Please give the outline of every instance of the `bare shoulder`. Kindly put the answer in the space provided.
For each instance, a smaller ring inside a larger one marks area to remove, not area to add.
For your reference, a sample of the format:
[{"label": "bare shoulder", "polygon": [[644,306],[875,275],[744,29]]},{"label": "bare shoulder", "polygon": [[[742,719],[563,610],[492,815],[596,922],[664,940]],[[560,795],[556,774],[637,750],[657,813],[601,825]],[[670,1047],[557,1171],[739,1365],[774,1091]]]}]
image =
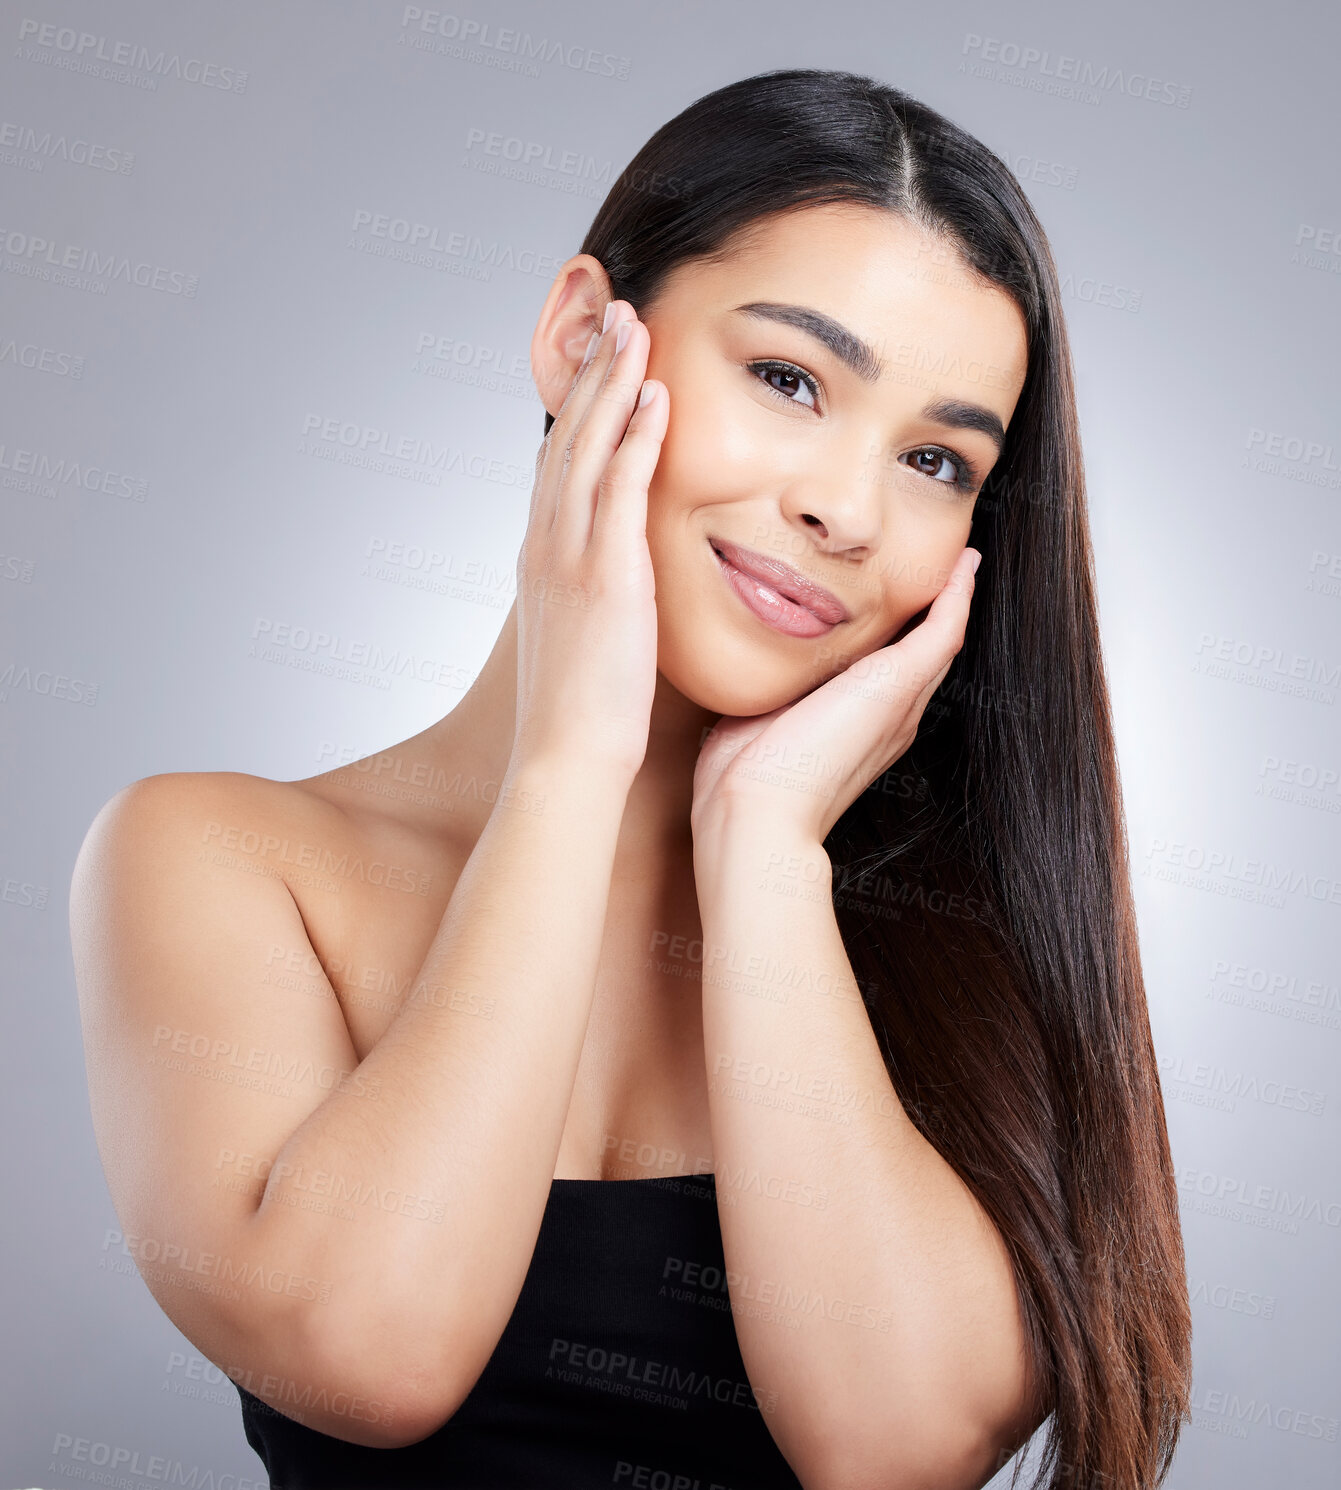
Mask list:
[{"label": "bare shoulder", "polygon": [[70,932],[81,1008],[90,1021],[103,1010],[151,1012],[198,1002],[205,987],[231,1006],[250,999],[257,1021],[274,1017],[263,1001],[273,997],[283,973],[343,1014],[358,1050],[369,1050],[398,1006],[395,998],[371,998],[363,984],[379,968],[386,985],[399,989],[432,939],[462,860],[439,824],[369,792],[349,790],[327,775],[289,782],[230,771],[152,775],[130,783],[104,804],[89,828],[76,862],[70,894]]},{"label": "bare shoulder", "polygon": [[[98,811],[88,829],[74,865],[68,912],[78,971],[120,962],[127,972],[180,939],[210,940],[212,924],[227,915],[239,929],[260,924],[257,918],[279,918],[295,931],[302,925],[295,902],[269,848],[275,840],[312,835],[322,815],[336,810],[290,784],[234,772],[173,772],[141,778],[118,790]],[[88,972],[77,980],[82,999],[103,981]]]},{"label": "bare shoulder", "polygon": [[169,772],[141,778],[120,789],[103,805],[91,823],[81,854],[120,847],[131,848],[138,842],[162,842],[165,838],[194,842],[221,836],[231,827],[273,825],[312,820],[323,812],[332,816],[336,810],[302,782],[284,782],[239,772]]},{"label": "bare shoulder", "polygon": [[330,844],[354,830],[341,806],[307,782],[285,782],[239,772],[168,772],[135,780],[115,793],[96,814],[81,846],[72,883],[72,914],[108,876],[122,876],[126,884],[151,885],[167,872],[180,873],[187,863],[225,865],[283,881],[291,891],[284,869],[302,857],[287,846],[316,840]]}]

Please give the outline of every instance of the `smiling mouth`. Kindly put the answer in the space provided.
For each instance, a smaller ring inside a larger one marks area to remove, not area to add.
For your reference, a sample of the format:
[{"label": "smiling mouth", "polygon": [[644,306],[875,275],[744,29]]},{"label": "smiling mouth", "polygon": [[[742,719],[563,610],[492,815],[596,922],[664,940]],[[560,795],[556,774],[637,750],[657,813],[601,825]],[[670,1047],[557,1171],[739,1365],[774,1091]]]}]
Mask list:
[{"label": "smiling mouth", "polygon": [[848,619],[846,607],[829,591],[809,580],[792,567],[770,557],[726,540],[709,538],[709,542],[721,570],[729,585],[752,613],[770,627],[787,635],[809,638],[826,634],[839,622]]}]

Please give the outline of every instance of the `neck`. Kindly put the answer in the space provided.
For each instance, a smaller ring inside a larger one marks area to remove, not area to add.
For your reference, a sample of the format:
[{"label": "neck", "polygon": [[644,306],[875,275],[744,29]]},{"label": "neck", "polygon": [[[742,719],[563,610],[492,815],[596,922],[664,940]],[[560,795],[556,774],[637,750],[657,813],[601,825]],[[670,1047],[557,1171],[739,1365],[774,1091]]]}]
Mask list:
[{"label": "neck", "polygon": [[[650,718],[647,754],[628,794],[617,853],[637,855],[674,850],[693,855],[689,824],[694,770],[703,738],[720,716],[690,701],[658,674]],[[452,772],[498,788],[505,777],[513,746],[517,681],[517,623],[515,602],[485,663],[463,698],[450,713],[404,744],[403,749],[417,758],[449,765]],[[487,821],[491,805],[477,795],[464,798],[452,814],[454,835],[473,845]],[[584,769],[582,762],[574,762],[573,770]]]}]

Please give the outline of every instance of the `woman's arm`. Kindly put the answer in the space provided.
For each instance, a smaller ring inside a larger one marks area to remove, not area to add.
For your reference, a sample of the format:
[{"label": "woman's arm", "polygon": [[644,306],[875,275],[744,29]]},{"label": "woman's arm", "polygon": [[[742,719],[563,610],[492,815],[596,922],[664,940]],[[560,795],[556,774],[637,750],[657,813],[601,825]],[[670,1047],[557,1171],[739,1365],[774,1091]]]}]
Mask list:
[{"label": "woman's arm", "polygon": [[[324,1433],[381,1447],[416,1441],[449,1417],[481,1372],[514,1306],[534,1247],[573,1087],[594,987],[613,860],[626,787],[558,763],[510,773],[507,784],[544,800],[541,812],[495,808],[459,880],[408,998],[374,1049],[358,1063],[335,997],[294,996],[263,981],[275,949],[311,951],[301,917],[283,881],[201,861],[209,823],[272,824],[252,778],[161,775],[127,787],[99,813],[78,859],[72,897],[72,927],[95,1129],[125,1240],[161,1307],[203,1352],[254,1392]],[[331,1195],[361,1198],[312,1209],[313,1176]],[[237,1181],[272,1160],[258,1207],[259,1181]]]},{"label": "woman's arm", "polygon": [[[164,1311],[210,1357],[287,1414],[346,1441],[389,1447],[423,1439],[455,1411],[491,1356],[524,1283],[552,1178],[589,1017],[623,806],[645,752],[656,673],[656,613],[646,530],[647,490],[669,417],[664,387],[643,380],[650,338],[626,302],[611,302],[541,450],[518,571],[516,728],[502,793],[463,870],[406,1001],[361,1064],[328,981],[319,979],[315,997],[277,997],[264,972],[276,948],[316,960],[296,903],[282,881],[219,864],[201,852],[213,820],[275,833],[285,789],[250,777],[160,776],[134,784],[103,807],[77,862],[70,909],[95,1129],[127,1246]],[[355,1202],[339,1209],[313,1205],[312,1175]],[[589,329],[578,301],[557,340],[566,348]],[[239,1154],[265,1167],[264,1189],[245,1179]],[[408,1211],[383,1205],[381,1196],[414,1198]],[[543,809],[516,811],[511,793]]]},{"label": "woman's arm", "polygon": [[704,939],[703,1002],[706,1066],[723,1242],[741,1352],[753,1386],[777,1394],[769,1427],[808,1490],[859,1490],[898,1483],[922,1490],[963,1490],[983,1484],[1031,1426],[1019,1420],[1025,1377],[1025,1347],[1011,1266],[999,1235],[964,1184],[907,1117],[889,1078],[833,914],[829,857],[815,838],[779,827],[779,816],[745,807],[713,814],[696,832],[695,861]]}]

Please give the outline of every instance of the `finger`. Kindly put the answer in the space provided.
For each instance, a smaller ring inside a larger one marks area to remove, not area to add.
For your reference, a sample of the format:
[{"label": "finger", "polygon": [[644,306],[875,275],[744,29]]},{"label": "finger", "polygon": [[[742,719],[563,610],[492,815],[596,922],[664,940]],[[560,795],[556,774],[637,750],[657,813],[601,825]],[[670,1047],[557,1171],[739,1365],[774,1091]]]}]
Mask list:
[{"label": "finger", "polygon": [[627,313],[627,302],[612,301],[607,304],[601,328],[593,332],[569,389],[542,446],[543,470],[541,477],[543,489],[538,495],[537,527],[540,532],[550,534],[555,522],[566,472],[571,461],[574,443],[580,433],[586,413],[600,388],[613,353],[622,306]]},{"label": "finger", "polygon": [[[951,568],[947,582],[929,606],[925,618],[898,640],[858,659],[819,687],[810,698],[842,698],[855,719],[869,718],[869,702],[875,698],[893,710],[891,726],[901,729],[908,716],[919,714],[960,650],[967,622],[967,606],[972,587],[971,552],[964,551]],[[808,703],[808,699],[799,702],[798,709]]]},{"label": "finger", "polygon": [[564,432],[558,443],[566,446],[579,428],[592,399],[598,390],[613,351],[620,317],[628,313],[627,302],[612,301],[607,304],[600,327],[594,330],[555,419],[551,434],[563,422]]},{"label": "finger", "polygon": [[606,305],[602,325],[593,334],[581,364],[550,430],[550,437],[554,442],[554,459],[551,463],[551,524],[556,522],[563,499],[563,487],[568,479],[588,419],[613,361],[621,321],[629,317],[629,302],[613,299]]},{"label": "finger", "polygon": [[[612,323],[583,381],[595,384],[568,449],[559,487],[553,533],[556,546],[572,556],[584,550],[591,537],[600,481],[623,439],[643,383],[650,340],[648,330],[634,317],[626,317],[617,331]],[[624,333],[624,346],[618,347],[619,331]]]},{"label": "finger", "polygon": [[577,428],[578,407],[587,373],[600,347],[600,331],[593,331],[581,361],[568,384],[568,390],[535,456],[535,482],[530,493],[530,508],[526,531],[534,546],[539,534],[547,537],[553,525],[568,447]]},{"label": "finger", "polygon": [[574,431],[576,414],[574,400],[600,344],[601,331],[593,331],[581,362],[575,372],[564,400],[538,450],[529,522],[532,531],[543,534],[548,532],[553,522],[567,445]]},{"label": "finger", "polygon": [[589,544],[598,563],[631,552],[630,545],[646,538],[648,491],[661,451],[668,423],[669,395],[665,385],[650,378],[644,382],[623,438],[600,476]]},{"label": "finger", "polygon": [[905,636],[882,651],[895,663],[895,678],[900,687],[930,693],[943,677],[963,645],[974,586],[972,565],[974,551],[967,548],[961,552],[951,570],[946,584],[933,600],[924,619]]}]

